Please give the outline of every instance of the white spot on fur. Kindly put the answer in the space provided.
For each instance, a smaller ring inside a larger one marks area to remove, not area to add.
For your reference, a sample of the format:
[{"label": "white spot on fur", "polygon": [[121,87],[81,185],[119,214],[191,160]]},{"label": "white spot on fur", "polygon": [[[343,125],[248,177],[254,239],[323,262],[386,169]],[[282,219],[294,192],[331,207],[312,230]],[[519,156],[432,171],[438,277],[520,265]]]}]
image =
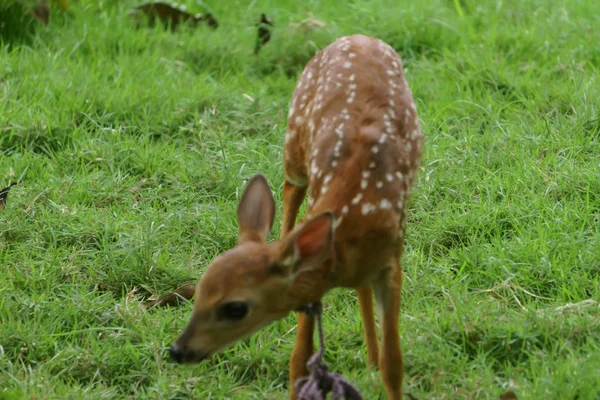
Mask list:
[{"label": "white spot on fur", "polygon": [[351,74],[349,77],[349,81],[351,81],[351,82],[355,80],[355,74]]},{"label": "white spot on fur", "polygon": [[356,55],[355,53],[349,53],[349,58],[353,58],[357,56]]},{"label": "white spot on fur", "polygon": [[376,187],[379,189],[381,189],[383,185],[383,182],[382,181],[378,181],[376,184]]},{"label": "white spot on fur", "polygon": [[333,226],[333,229],[337,229],[341,223],[343,219],[342,217],[339,217],[335,219],[332,226]]},{"label": "white spot on fur", "polygon": [[388,182],[392,182],[393,178],[393,175],[389,173],[387,174],[386,175],[386,179]]},{"label": "white spot on fur", "polygon": [[361,189],[364,190],[366,189],[368,185],[368,181],[364,179],[361,182]]},{"label": "white spot on fur", "polygon": [[323,183],[326,185],[330,182],[332,178],[332,174],[329,174],[325,176]]},{"label": "white spot on fur", "polygon": [[380,209],[384,210],[387,209],[391,209],[392,207],[392,205],[390,201],[386,199],[381,199],[379,205]]},{"label": "white spot on fur", "polygon": [[367,178],[370,176],[370,171],[363,171],[362,173],[362,177],[366,179]]},{"label": "white spot on fur", "polygon": [[342,208],[341,212],[343,215],[347,215],[349,211],[349,207],[346,205],[345,204]]},{"label": "white spot on fur", "polygon": [[358,204],[361,200],[363,196],[362,193],[358,193],[351,201],[352,204],[354,205]]},{"label": "white spot on fur", "polygon": [[343,67],[347,69],[351,68],[352,64],[350,61],[346,61],[343,65]]},{"label": "white spot on fur", "polygon": [[377,154],[379,151],[379,147],[376,145],[374,145],[371,150],[373,154]]},{"label": "white spot on fur", "polygon": [[362,215],[366,215],[375,211],[377,207],[373,204],[370,203],[366,203],[362,205],[361,211]]},{"label": "white spot on fur", "polygon": [[315,160],[313,160],[311,164],[311,173],[312,175],[316,175],[317,174],[319,170],[318,168]]},{"label": "white spot on fur", "polygon": [[373,161],[372,160],[369,164],[369,168],[373,169],[376,168],[376,163]]},{"label": "white spot on fur", "polygon": [[397,171],[396,174],[397,177],[400,182],[403,182],[404,180],[404,175],[401,173],[403,172]]}]

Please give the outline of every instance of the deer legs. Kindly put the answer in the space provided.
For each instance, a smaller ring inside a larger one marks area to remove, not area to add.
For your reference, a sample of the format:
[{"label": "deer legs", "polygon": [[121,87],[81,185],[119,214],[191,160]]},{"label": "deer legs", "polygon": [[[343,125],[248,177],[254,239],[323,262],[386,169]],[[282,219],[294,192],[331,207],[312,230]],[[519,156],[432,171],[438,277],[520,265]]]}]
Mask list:
[{"label": "deer legs", "polygon": [[282,224],[280,236],[280,239],[292,230],[295,224],[298,213],[307,191],[307,186],[301,187],[295,185],[286,180],[284,183],[283,192],[283,202],[284,204],[283,209]]},{"label": "deer legs", "polygon": [[378,364],[378,344],[375,320],[374,316],[373,291],[370,286],[364,286],[357,289],[356,290],[359,302],[363,325],[363,329],[367,350],[368,364],[376,367]]},{"label": "deer legs", "polygon": [[381,309],[382,348],[379,357],[379,366],[381,374],[389,400],[400,400],[402,396],[403,364],[398,328],[398,324],[400,309],[400,301],[402,278],[402,270],[399,261],[394,260],[394,265],[384,279],[374,284],[374,289],[377,303]]},{"label": "deer legs", "polygon": [[[306,365],[310,357],[314,351],[313,337],[314,327],[314,317],[300,312],[297,316],[298,325],[295,345],[291,356],[289,372],[290,384],[290,400],[294,400],[296,396],[294,388],[294,384],[298,378],[309,375]],[[294,228],[298,212],[306,194],[307,187],[300,187],[293,184],[286,180],[284,183],[283,194],[284,207],[283,212],[283,219],[280,237],[281,239]]]}]

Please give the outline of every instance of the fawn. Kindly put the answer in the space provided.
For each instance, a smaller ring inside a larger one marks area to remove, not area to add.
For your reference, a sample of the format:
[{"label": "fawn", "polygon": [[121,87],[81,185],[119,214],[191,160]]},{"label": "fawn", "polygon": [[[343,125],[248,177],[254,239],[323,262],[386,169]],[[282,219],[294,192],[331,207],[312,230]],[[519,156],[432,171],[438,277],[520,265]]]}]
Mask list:
[{"label": "fawn", "polygon": [[[267,325],[313,302],[319,301],[326,292],[336,287],[355,288],[360,305],[369,364],[379,366],[388,398],[401,399],[403,371],[398,329],[402,272],[400,261],[403,249],[407,207],[414,179],[420,166],[423,139],[412,95],[405,79],[401,59],[391,47],[380,40],[361,35],[341,37],[316,54],[308,63],[300,78],[292,98],[283,154],[285,177],[283,192],[284,207],[281,234],[279,241],[267,243],[266,239],[274,219],[275,203],[268,183],[262,175],[255,175],[247,185],[237,208],[239,229],[238,244],[215,259],[196,286],[194,310],[188,326],[173,343],[170,350],[172,358],[181,363],[198,362]],[[293,383],[300,377],[307,375],[306,363],[313,351],[314,318],[298,312],[297,338],[290,363],[291,399],[295,398]],[[382,323],[382,349],[379,353],[373,307],[374,294]],[[295,219],[308,189],[307,216],[295,227]]]}]

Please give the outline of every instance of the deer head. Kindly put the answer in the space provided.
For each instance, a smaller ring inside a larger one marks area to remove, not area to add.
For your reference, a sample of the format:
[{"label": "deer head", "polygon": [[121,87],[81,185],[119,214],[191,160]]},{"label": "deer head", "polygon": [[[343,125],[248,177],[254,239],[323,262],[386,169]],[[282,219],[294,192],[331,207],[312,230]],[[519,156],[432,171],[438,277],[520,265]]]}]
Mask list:
[{"label": "deer head", "polygon": [[194,309],[188,325],[180,336],[173,343],[170,349],[171,358],[180,363],[191,363],[198,362],[246,337],[276,320],[283,318],[290,312],[319,299],[325,290],[333,239],[333,214],[329,212],[322,213],[297,226],[294,230],[280,240],[270,243],[266,240],[273,223],[275,212],[275,203],[268,183],[263,175],[255,175],[250,181],[240,201],[237,211],[239,230],[237,245],[219,256],[212,262],[196,287]]}]

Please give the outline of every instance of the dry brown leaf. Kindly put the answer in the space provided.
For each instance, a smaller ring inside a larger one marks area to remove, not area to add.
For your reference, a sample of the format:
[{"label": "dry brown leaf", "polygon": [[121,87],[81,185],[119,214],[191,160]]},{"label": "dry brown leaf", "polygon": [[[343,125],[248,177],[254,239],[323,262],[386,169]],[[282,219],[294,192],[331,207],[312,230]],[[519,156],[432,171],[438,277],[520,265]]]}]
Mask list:
[{"label": "dry brown leaf", "polygon": [[273,22],[266,14],[262,13],[260,19],[256,25],[258,31],[257,35],[257,39],[254,53],[257,54],[264,45],[270,40],[271,36],[271,31],[273,27]]},{"label": "dry brown leaf", "polygon": [[160,306],[174,306],[178,305],[185,300],[189,300],[193,298],[195,291],[195,284],[187,284],[178,288],[174,291],[168,294],[161,297],[154,301],[151,301],[148,305],[149,307]]},{"label": "dry brown leaf", "polygon": [[292,28],[297,32],[307,34],[314,30],[327,28],[328,24],[318,19],[310,13],[308,13],[308,18],[305,19],[295,24],[292,24]]},{"label": "dry brown leaf", "polygon": [[50,8],[48,2],[43,2],[45,3],[39,3],[34,7],[31,10],[32,15],[43,24],[47,26],[49,22],[50,14]]},{"label": "dry brown leaf", "polygon": [[70,4],[70,0],[55,0],[55,1],[60,8],[66,11],[69,8]]},{"label": "dry brown leaf", "polygon": [[501,400],[516,400],[518,399],[515,393],[511,390],[507,390],[507,391],[501,394],[500,397]]},{"label": "dry brown leaf", "polygon": [[148,19],[149,26],[154,26],[157,19],[165,25],[170,25],[173,31],[181,22],[188,22],[194,27],[201,23],[205,23],[209,26],[216,29],[219,26],[217,20],[210,14],[192,14],[174,7],[166,3],[158,2],[152,2],[150,3],[146,3],[134,8],[129,15],[138,19],[138,27],[139,25],[139,15],[144,14]]},{"label": "dry brown leaf", "polygon": [[5,208],[8,197],[9,192],[12,187],[17,185],[17,183],[10,183],[9,186],[0,190],[0,210],[4,210]]}]

